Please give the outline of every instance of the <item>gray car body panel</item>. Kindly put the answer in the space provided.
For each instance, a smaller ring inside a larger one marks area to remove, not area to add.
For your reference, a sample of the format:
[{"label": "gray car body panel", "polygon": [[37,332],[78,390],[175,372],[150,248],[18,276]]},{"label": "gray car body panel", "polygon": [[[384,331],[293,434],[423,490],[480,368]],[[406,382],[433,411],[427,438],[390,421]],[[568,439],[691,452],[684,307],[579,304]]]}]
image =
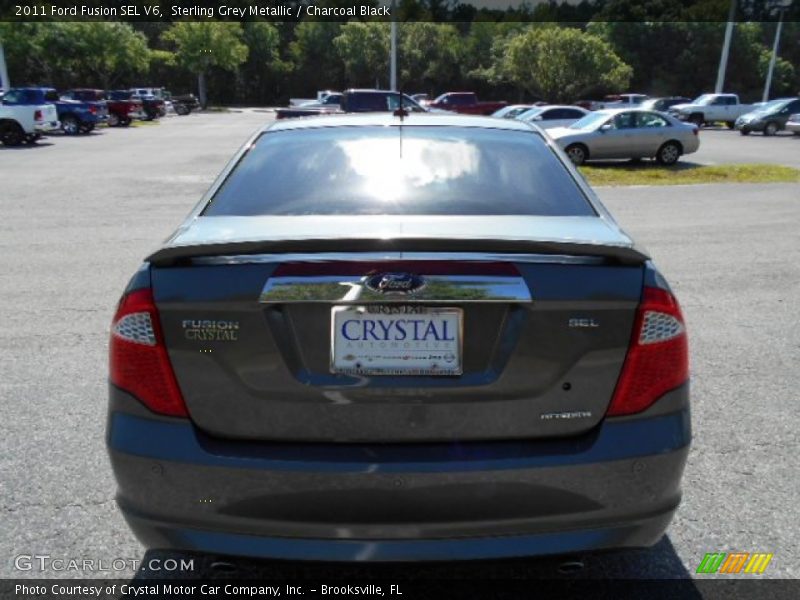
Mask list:
[{"label": "gray car body panel", "polygon": [[[111,386],[108,433],[110,454],[119,487],[117,501],[134,533],[146,546],[276,558],[306,558],[332,560],[438,560],[525,555],[650,545],[661,538],[681,498],[680,482],[691,438],[687,385],[667,394],[651,409],[633,418],[609,418],[600,427],[577,437],[535,441],[421,445],[351,444],[246,444],[206,436],[184,420],[153,416],[131,396]],[[575,536],[575,548],[558,542]],[[453,547],[441,544],[447,540],[458,540]],[[465,542],[465,553],[459,554],[459,543]]]},{"label": "gray car body panel", "polygon": [[[444,305],[464,310],[463,374],[459,377],[401,376],[351,376],[329,372],[331,313],[336,301],[265,304],[258,300],[279,264],[259,264],[175,266],[151,269],[152,283],[170,358],[192,418],[203,429],[216,435],[247,439],[378,441],[469,440],[562,435],[584,431],[600,421],[610,400],[629,343],[635,308],[640,300],[643,266],[520,263],[514,266],[530,291],[531,302],[450,302]],[[236,323],[236,340],[187,339],[186,324],[206,321]],[[579,418],[547,420],[546,415],[573,411],[587,414]],[[571,319],[589,319],[594,327],[573,328]],[[410,270],[425,269],[404,261]]]}]

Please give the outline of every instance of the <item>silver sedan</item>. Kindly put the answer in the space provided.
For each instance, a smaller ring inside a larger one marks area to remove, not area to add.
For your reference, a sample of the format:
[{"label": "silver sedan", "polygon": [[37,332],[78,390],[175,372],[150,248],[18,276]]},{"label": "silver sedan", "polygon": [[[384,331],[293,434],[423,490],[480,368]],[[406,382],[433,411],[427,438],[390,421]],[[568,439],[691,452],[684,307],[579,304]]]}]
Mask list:
[{"label": "silver sedan", "polygon": [[699,147],[698,127],[685,123],[663,113],[639,109],[617,109],[593,112],[568,127],[552,129],[547,132],[577,165],[593,159],[624,159],[655,158],[660,164],[671,165],[677,162],[681,155],[695,152]]}]

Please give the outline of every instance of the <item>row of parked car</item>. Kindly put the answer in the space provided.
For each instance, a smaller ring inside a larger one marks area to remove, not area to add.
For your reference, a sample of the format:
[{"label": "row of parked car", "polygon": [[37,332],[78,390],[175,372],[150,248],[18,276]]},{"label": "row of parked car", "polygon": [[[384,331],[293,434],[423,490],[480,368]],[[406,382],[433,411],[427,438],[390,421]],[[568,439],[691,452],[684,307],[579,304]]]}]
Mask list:
[{"label": "row of parked car", "polygon": [[544,105],[543,103],[505,106],[492,114],[496,117],[531,122],[543,129],[562,147],[577,165],[591,159],[629,158],[653,158],[666,165],[675,163],[681,155],[696,151],[699,146],[698,131],[703,126],[721,122],[745,135],[755,132],[770,136],[785,128],[800,136],[800,97],[782,98],[752,105],[742,104],[736,94],[705,94],[692,101],[682,97],[650,98],[640,94],[625,94],[601,103],[574,105]]},{"label": "row of parked car", "polygon": [[[748,135],[753,132],[759,132],[769,136],[786,129],[797,133],[797,118],[790,118],[800,112],[800,97],[790,97],[752,104],[742,103],[737,94],[704,94],[693,100],[681,96],[650,98],[642,94],[624,94],[608,97],[602,101],[579,100],[575,105],[587,110],[596,110],[626,108],[636,108],[667,113],[680,120],[696,124],[700,127],[716,123],[723,123],[731,129],[736,129],[743,135]],[[508,116],[513,117],[537,105],[513,105],[496,112],[496,116]]]},{"label": "row of parked car", "polygon": [[547,131],[548,135],[561,147],[575,164],[580,165],[591,159],[631,159],[654,158],[663,165],[671,165],[678,161],[680,156],[694,152],[699,148],[699,126],[692,123],[685,123],[664,112],[648,108],[605,108],[592,111],[573,105],[523,105],[506,106],[492,114],[497,118],[514,119],[534,124]]},{"label": "row of parked car", "polygon": [[319,93],[317,99],[293,99],[291,107],[276,109],[277,119],[360,112],[394,112],[397,116],[421,112],[432,112],[483,115],[492,108],[491,116],[530,122],[545,130],[565,151],[574,163],[582,164],[589,159],[654,158],[663,165],[672,165],[684,154],[695,152],[699,147],[698,124],[684,122],[655,108],[640,108],[631,104],[632,108],[606,108],[594,111],[576,105],[549,105],[542,102],[532,105],[512,105],[480,102],[472,92],[450,92],[428,102],[421,98],[385,90],[350,89],[342,93],[328,91]]},{"label": "row of parked car", "polygon": [[700,145],[699,132],[703,126],[721,122],[745,135],[757,130],[769,137],[784,128],[800,134],[800,98],[783,98],[753,105],[741,103],[737,94],[705,94],[693,100],[681,96],[650,98],[643,94],[624,94],[606,98],[602,101],[583,101],[573,105],[552,105],[544,103],[508,105],[504,102],[481,102],[473,92],[449,92],[429,101],[424,94],[409,96],[394,91],[380,90],[350,89],[342,93],[331,91],[320,91],[316,99],[292,99],[290,107],[277,109],[276,118],[303,117],[326,114],[379,111],[384,112],[441,112],[492,116],[529,122],[546,131],[577,165],[593,159],[634,159],[653,158],[663,165],[673,165],[683,155],[697,151]]},{"label": "row of parked car", "polygon": [[85,88],[73,89],[60,93],[56,89],[47,87],[22,87],[0,92],[0,142],[8,146],[16,146],[25,143],[35,143],[42,135],[60,130],[69,135],[87,134],[101,124],[107,124],[112,127],[127,127],[134,120],[153,120],[173,112],[179,115],[187,115],[200,106],[193,94],[173,97],[168,91],[161,88],[137,88],[109,91]]}]

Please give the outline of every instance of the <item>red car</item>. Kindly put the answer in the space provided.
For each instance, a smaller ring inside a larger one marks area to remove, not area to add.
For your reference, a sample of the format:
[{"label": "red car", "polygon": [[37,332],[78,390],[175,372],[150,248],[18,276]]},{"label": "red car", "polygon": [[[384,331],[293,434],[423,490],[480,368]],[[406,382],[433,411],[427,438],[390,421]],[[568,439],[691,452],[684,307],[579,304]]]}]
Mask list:
[{"label": "red car", "polygon": [[501,108],[507,106],[507,102],[480,102],[474,92],[450,92],[441,95],[428,105],[431,108],[435,108],[465,114],[490,115]]},{"label": "red car", "polygon": [[108,125],[113,127],[118,126],[128,126],[133,119],[141,118],[144,116],[142,102],[134,98],[124,98],[117,95],[113,92],[107,93],[106,91],[98,89],[72,89],[62,96],[62,97],[85,102],[105,102],[108,110]]}]

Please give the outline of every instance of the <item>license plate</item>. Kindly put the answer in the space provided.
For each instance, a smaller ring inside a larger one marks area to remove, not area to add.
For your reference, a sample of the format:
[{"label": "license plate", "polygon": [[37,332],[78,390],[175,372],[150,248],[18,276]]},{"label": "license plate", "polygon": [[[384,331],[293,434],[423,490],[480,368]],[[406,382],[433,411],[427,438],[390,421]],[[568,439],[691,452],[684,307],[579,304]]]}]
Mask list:
[{"label": "license plate", "polygon": [[412,306],[341,306],[332,308],[331,355],[331,372],[355,375],[415,375],[452,376],[462,374],[462,338],[463,310],[458,308],[439,308]]}]

